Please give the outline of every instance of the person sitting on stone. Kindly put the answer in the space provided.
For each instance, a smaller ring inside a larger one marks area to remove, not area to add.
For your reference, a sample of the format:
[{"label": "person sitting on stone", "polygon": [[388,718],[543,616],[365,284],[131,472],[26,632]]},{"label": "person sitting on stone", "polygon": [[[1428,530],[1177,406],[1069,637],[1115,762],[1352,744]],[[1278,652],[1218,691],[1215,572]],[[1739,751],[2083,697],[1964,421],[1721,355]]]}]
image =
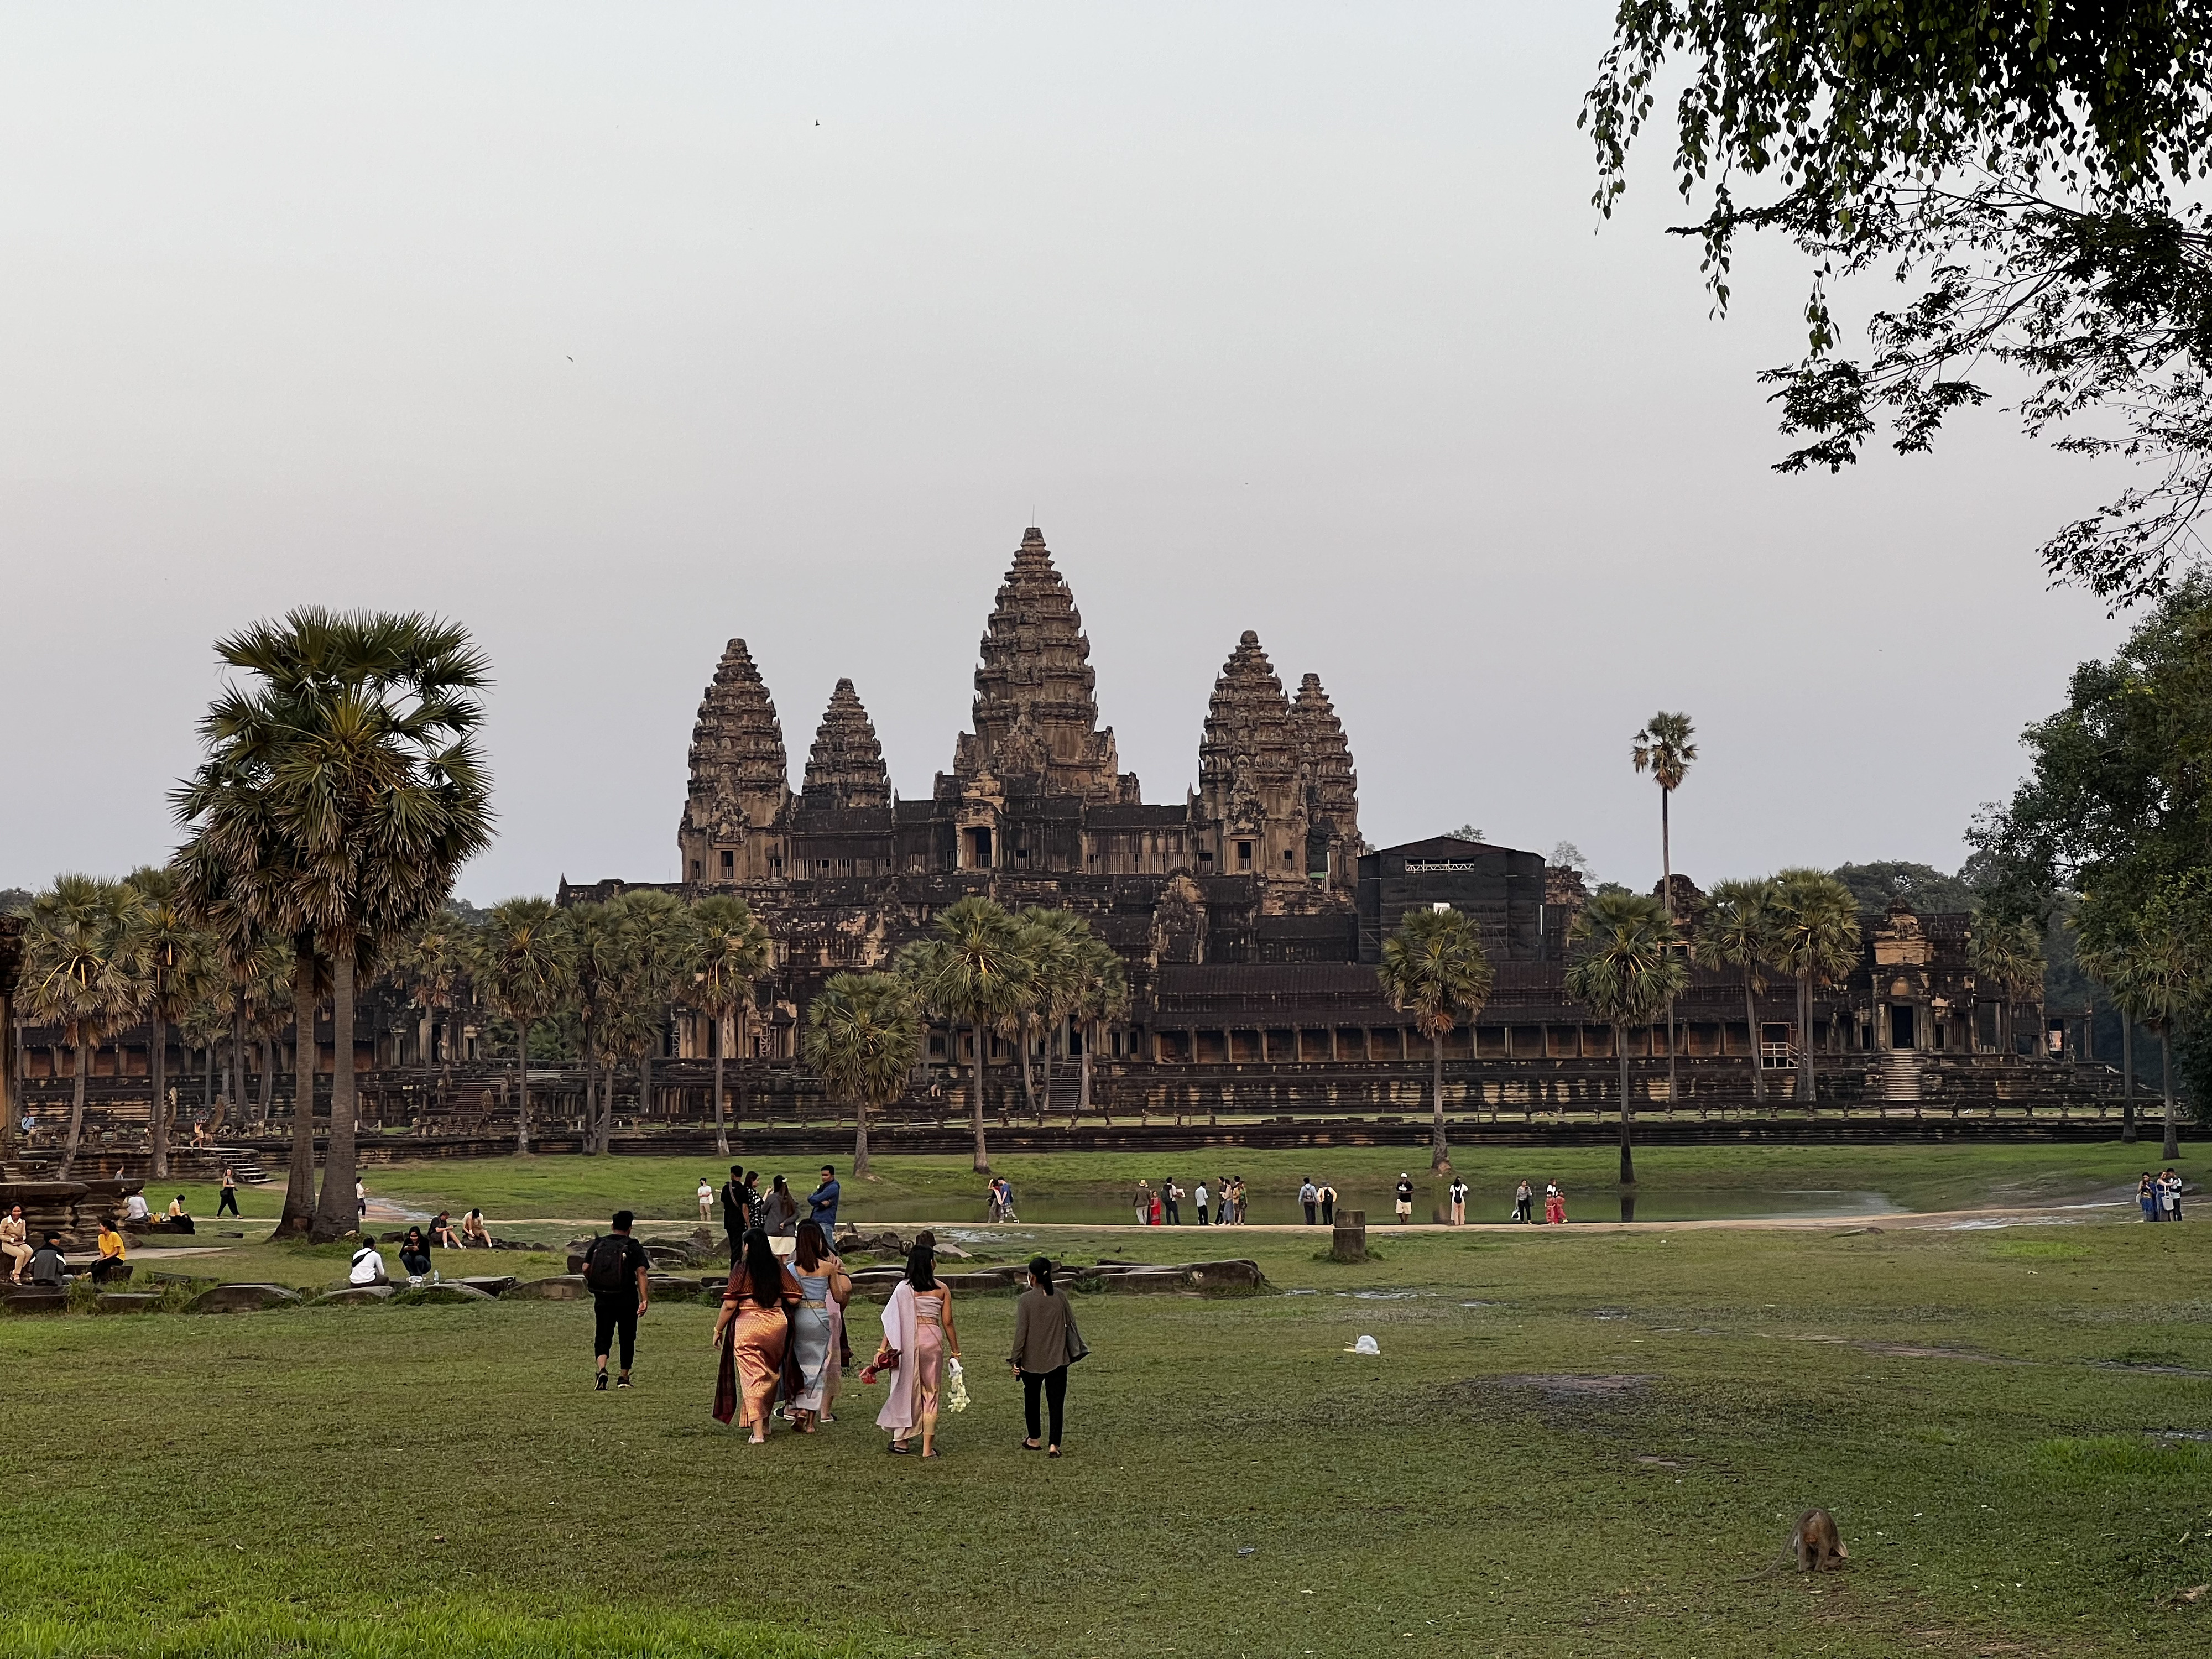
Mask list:
[{"label": "person sitting on stone", "polygon": [[124,1237],[112,1220],[102,1222],[98,1237],[99,1256],[89,1270],[95,1283],[105,1284],[113,1277],[128,1277],[128,1269],[125,1265],[126,1249]]},{"label": "person sitting on stone", "polygon": [[142,1192],[134,1192],[126,1196],[124,1218],[125,1225],[144,1227],[150,1219],[149,1207]]},{"label": "person sitting on stone", "polygon": [[64,1289],[70,1277],[58,1235],[49,1233],[40,1248],[33,1254],[28,1265],[29,1278],[33,1285],[56,1290]]},{"label": "person sitting on stone", "polygon": [[411,1279],[420,1279],[429,1275],[432,1270],[429,1244],[418,1227],[410,1227],[400,1246],[400,1258],[404,1267]]},{"label": "person sitting on stone", "polygon": [[441,1211],[428,1228],[428,1244],[434,1247],[454,1249],[463,1248],[463,1241],[455,1232],[450,1219],[450,1212]]},{"label": "person sitting on stone", "polygon": [[4,1258],[9,1267],[11,1282],[21,1284],[24,1270],[33,1253],[27,1242],[28,1232],[21,1206],[14,1206],[7,1216],[0,1218],[0,1258]]},{"label": "person sitting on stone", "polygon": [[188,1234],[195,1233],[194,1223],[186,1208],[183,1194],[179,1194],[173,1199],[163,1218],[168,1230]]},{"label": "person sitting on stone", "polygon": [[349,1275],[349,1283],[356,1286],[389,1284],[388,1271],[375,1243],[372,1240],[364,1243],[353,1256]]},{"label": "person sitting on stone", "polygon": [[491,1249],[493,1242],[481,1213],[480,1208],[472,1207],[464,1218],[460,1236],[460,1248]]}]

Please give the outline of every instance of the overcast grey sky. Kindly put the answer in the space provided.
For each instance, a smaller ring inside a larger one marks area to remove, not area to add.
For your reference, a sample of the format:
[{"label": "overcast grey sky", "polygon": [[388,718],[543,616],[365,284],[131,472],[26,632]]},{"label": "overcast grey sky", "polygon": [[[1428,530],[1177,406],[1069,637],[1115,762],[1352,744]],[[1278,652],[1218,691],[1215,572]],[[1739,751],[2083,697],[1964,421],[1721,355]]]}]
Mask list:
[{"label": "overcast grey sky", "polygon": [[2001,412],[1968,421],[1931,459],[1879,458],[1844,478],[1783,479],[1754,370],[1796,355],[1802,271],[1778,252],[1741,262],[1734,315],[1711,321],[1657,148],[1644,155],[1625,214],[1599,230],[1577,108],[1607,36],[1609,4],[1267,5],[14,6],[0,22],[0,886],[158,859],[173,842],[164,794],[191,762],[217,633],[302,601],[439,610],[473,628],[498,673],[488,736],[502,830],[460,886],[480,902],[572,878],[671,878],[690,722],[725,640],[746,637],[775,696],[796,775],[836,678],[854,678],[903,794],[926,794],[967,717],[977,636],[1024,524],[1042,524],[1089,625],[1102,711],[1151,799],[1178,799],[1193,778],[1207,690],[1242,629],[1255,628],[1286,683],[1318,671],[1341,713],[1359,768],[1363,830],[1378,845],[1474,822],[1508,845],[1578,842],[1607,878],[1656,880],[1656,790],[1629,769],[1630,736],[1658,708],[1690,711],[1704,751],[1675,808],[1675,863],[1698,878],[1892,856],[1955,866],[1967,817],[2017,776],[2016,735],[2118,631],[2085,596],[2045,591],[2033,545],[2111,483],[2024,441]]}]

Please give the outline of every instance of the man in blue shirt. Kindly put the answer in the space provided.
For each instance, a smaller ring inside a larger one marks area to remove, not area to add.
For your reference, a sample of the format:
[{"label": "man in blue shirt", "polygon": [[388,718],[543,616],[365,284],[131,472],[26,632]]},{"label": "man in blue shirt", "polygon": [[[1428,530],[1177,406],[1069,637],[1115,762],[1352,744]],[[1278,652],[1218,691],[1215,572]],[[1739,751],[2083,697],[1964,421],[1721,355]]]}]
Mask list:
[{"label": "man in blue shirt", "polygon": [[816,1189],[809,1194],[810,1220],[820,1227],[825,1242],[834,1244],[841,1188],[835,1176],[834,1166],[826,1164],[821,1167],[822,1181]]}]

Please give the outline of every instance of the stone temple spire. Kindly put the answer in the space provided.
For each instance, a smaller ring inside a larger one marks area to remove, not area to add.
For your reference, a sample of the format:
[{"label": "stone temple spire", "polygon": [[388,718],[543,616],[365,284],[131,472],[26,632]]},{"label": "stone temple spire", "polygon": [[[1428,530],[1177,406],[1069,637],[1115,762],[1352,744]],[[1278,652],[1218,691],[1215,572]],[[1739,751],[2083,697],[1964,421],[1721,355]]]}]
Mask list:
[{"label": "stone temple spire", "polygon": [[953,778],[965,785],[988,775],[1000,781],[1033,780],[1042,793],[1109,801],[1137,799],[1135,779],[1120,776],[1112,729],[1098,729],[1093,675],[1079,614],[1039,529],[1029,527],[999,593],[981,644],[971,731],[958,737]]},{"label": "stone temple spire", "polygon": [[[1328,874],[1334,882],[1349,886],[1356,878],[1356,860],[1363,847],[1357,824],[1356,769],[1340,722],[1317,674],[1307,672],[1291,707],[1291,724],[1297,741],[1304,778],[1304,796],[1310,841],[1326,844],[1328,853]],[[1318,868],[1317,858],[1309,868]]]},{"label": "stone temple spire", "polygon": [[678,842],[689,879],[702,881],[761,873],[734,855],[726,865],[720,853],[742,847],[750,832],[772,825],[789,803],[787,759],[778,718],[769,693],[742,638],[730,640],[701,703],[690,750],[690,781]]},{"label": "stone temple spire", "polygon": [[818,728],[805,773],[803,795],[807,807],[843,810],[888,808],[891,803],[891,790],[878,738],[850,678],[840,678]]},{"label": "stone temple spire", "polygon": [[1218,827],[1223,842],[1217,868],[1224,874],[1256,874],[1267,878],[1305,878],[1305,805],[1300,745],[1289,702],[1255,633],[1247,630],[1224,665],[1211,698],[1200,744],[1199,791],[1202,817]]}]

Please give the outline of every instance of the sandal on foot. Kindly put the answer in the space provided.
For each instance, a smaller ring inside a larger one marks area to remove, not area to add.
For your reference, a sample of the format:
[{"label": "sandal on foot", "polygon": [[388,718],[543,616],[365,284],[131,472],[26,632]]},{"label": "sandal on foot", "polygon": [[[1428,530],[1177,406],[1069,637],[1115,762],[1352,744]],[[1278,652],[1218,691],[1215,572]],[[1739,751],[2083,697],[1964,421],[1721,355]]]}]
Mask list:
[{"label": "sandal on foot", "polygon": [[914,1449],[911,1446],[894,1441],[889,1443],[887,1449],[891,1455],[914,1455]]},{"label": "sandal on foot", "polygon": [[1036,1441],[1026,1439],[1019,1443],[1019,1449],[1025,1451],[1035,1452],[1043,1449],[1042,1443]]}]

